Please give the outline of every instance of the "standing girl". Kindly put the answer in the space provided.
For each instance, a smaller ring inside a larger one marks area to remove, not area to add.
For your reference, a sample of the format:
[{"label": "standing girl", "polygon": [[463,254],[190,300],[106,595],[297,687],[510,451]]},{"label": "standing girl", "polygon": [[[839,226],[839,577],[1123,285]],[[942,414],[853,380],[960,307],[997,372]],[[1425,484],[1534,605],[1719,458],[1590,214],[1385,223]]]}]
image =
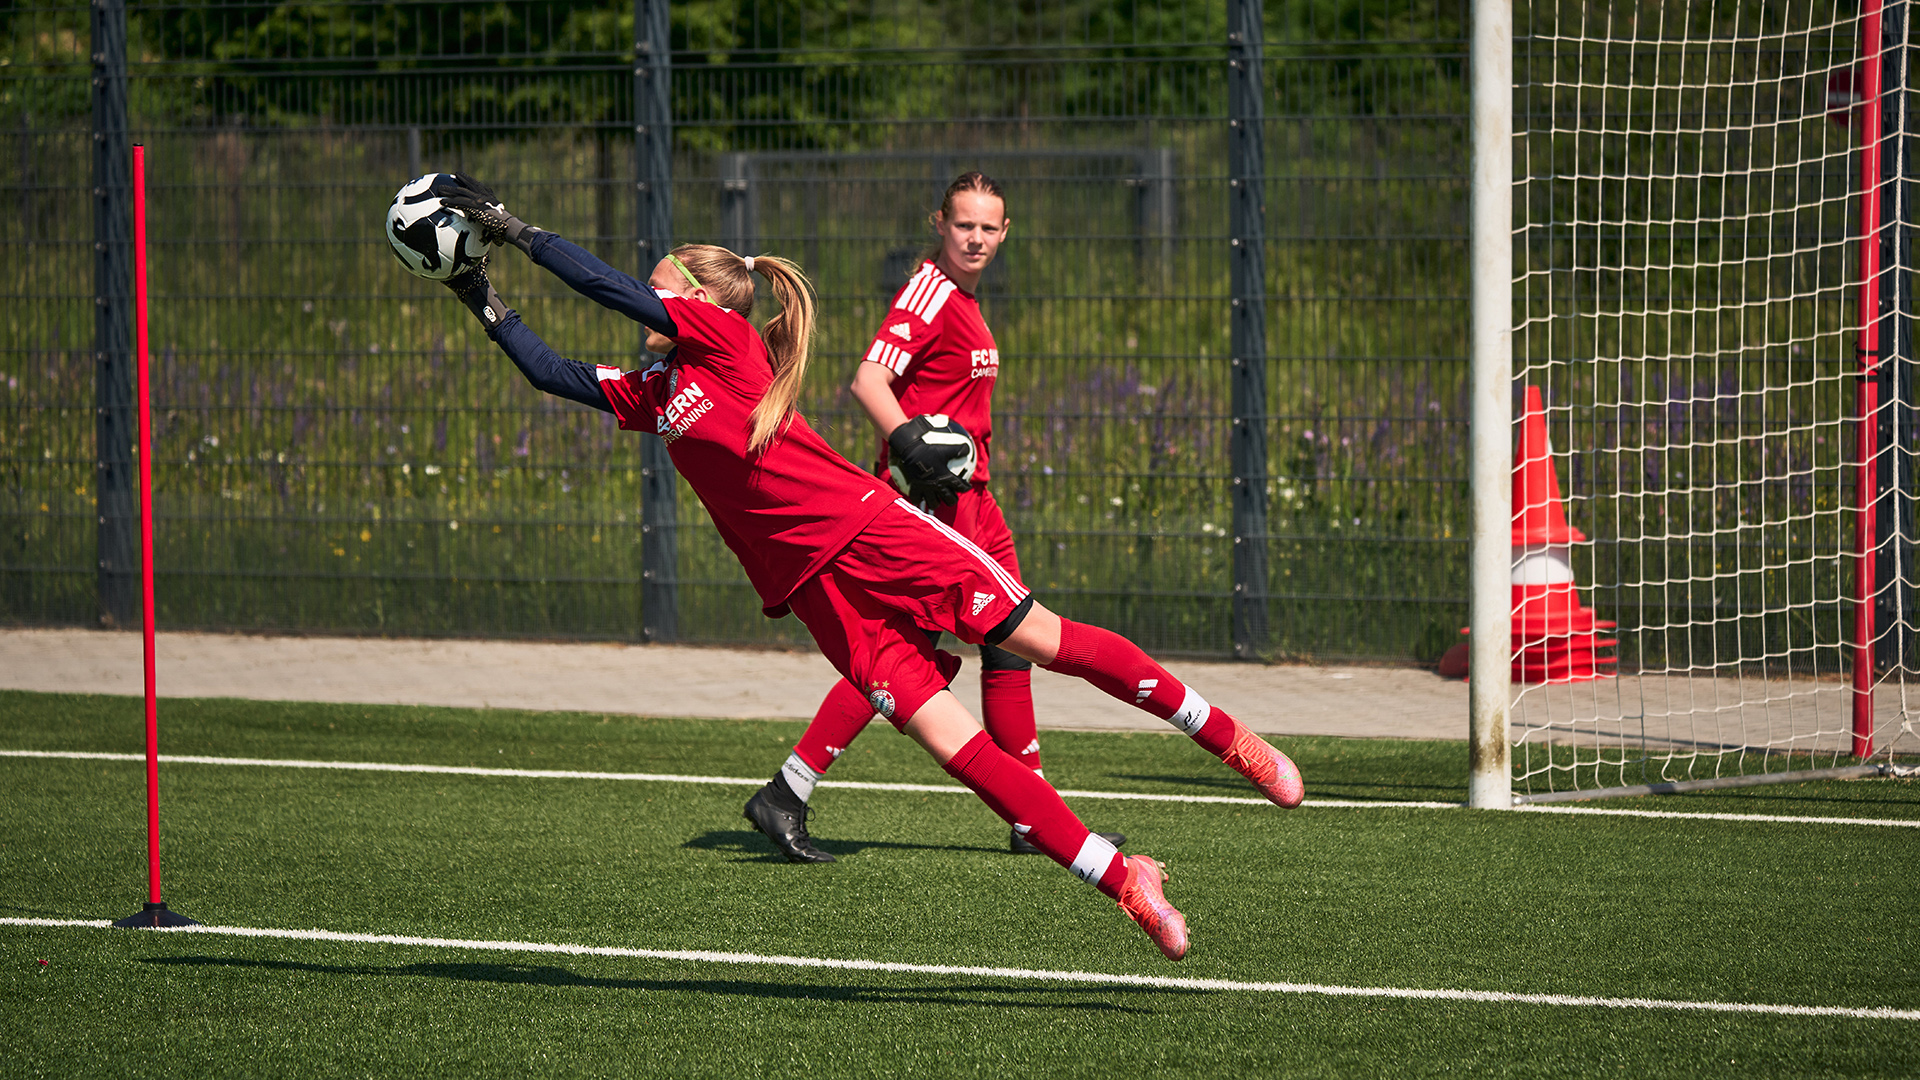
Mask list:
[{"label": "standing girl", "polygon": [[[1021,577],[1012,534],[988,485],[993,458],[991,398],[1000,363],[999,349],[983,318],[974,292],[1010,228],[1000,183],[976,170],[960,175],[947,187],[939,210],[928,217],[939,245],[892,299],[850,386],[881,437],[876,473],[884,477],[893,463],[908,483],[907,497],[991,556],[1016,581]],[[833,862],[835,857],[814,845],[806,825],[808,803],[818,780],[876,715],[864,692],[844,678],[831,690],[778,774],[746,804],[745,816],[793,862]],[[993,743],[1037,775],[1042,775],[1029,660],[994,644],[980,643],[983,724]],[[945,465],[953,449],[925,441],[938,416],[948,417],[973,437],[978,459],[970,481],[958,479]],[[1016,854],[1041,853],[1018,829],[1011,829],[1008,848]],[[1116,847],[1125,841],[1121,834],[1102,833]]]},{"label": "standing girl", "polygon": [[[613,413],[623,428],[658,435],[758,591],[767,615],[797,614],[830,662],[872,705],[1045,854],[1115,900],[1171,960],[1185,956],[1189,942],[1184,917],[1163,897],[1163,866],[1146,856],[1127,856],[1085,827],[1047,782],[1000,749],[951,693],[923,626],[944,629],[967,643],[991,643],[1053,670],[1078,677],[1179,727],[1282,806],[1297,806],[1305,794],[1294,763],[1175,678],[1119,634],[1061,618],[1035,602],[1020,582],[974,544],[838,455],[794,409],[806,366],[814,316],[812,288],[794,264],[773,257],[745,257],[708,244],[679,246],[640,283],[552,233],[513,218],[483,185],[452,176],[437,194],[479,227],[488,243],[510,242],[577,291],[644,324],[649,348],[668,355],[642,371],[626,372],[562,358],[508,310],[487,280],[484,265],[447,282],[535,387]],[[783,309],[759,334],[748,321],[758,271]]]}]

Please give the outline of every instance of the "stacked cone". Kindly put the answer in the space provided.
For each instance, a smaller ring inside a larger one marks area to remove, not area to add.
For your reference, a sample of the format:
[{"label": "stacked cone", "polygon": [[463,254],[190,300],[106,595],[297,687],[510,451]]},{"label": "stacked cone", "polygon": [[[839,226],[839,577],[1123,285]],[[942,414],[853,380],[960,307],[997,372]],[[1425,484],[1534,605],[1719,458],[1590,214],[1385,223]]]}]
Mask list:
[{"label": "stacked cone", "polygon": [[[1518,683],[1554,683],[1588,681],[1612,675],[1618,657],[1602,654],[1618,644],[1616,639],[1601,638],[1597,632],[1614,628],[1615,623],[1597,620],[1594,609],[1583,606],[1570,560],[1570,546],[1587,538],[1568,523],[1552,461],[1540,389],[1529,385],[1513,472],[1511,678]],[[1458,649],[1452,667],[1465,674],[1465,649]],[[1443,674],[1453,673],[1443,659]]]},{"label": "stacked cone", "polygon": [[1571,565],[1570,546],[1587,538],[1568,523],[1552,461],[1540,388],[1528,385],[1513,475],[1512,678],[1516,682],[1547,683],[1587,681],[1612,674],[1617,657],[1601,654],[1617,644],[1617,640],[1600,638],[1596,631],[1612,629],[1615,623],[1596,620],[1594,609],[1583,606]]}]

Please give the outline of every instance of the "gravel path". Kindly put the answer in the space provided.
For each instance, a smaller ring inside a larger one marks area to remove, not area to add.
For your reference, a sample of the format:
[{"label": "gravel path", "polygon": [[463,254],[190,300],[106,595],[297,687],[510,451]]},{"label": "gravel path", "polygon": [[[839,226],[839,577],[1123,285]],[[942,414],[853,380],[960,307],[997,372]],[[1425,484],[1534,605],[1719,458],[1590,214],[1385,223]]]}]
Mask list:
[{"label": "gravel path", "polygon": [[[595,711],[657,716],[807,719],[837,676],[817,653],[643,645],[251,636],[167,632],[156,637],[157,681],[161,697],[211,697]],[[1254,729],[1265,733],[1465,739],[1467,712],[1466,685],[1414,669],[1173,662],[1168,669]],[[142,695],[141,639],[137,633],[62,629],[0,630],[0,689]],[[1165,730],[1165,725],[1072,679],[1035,669],[1036,708],[1042,729]],[[978,711],[977,656],[969,660],[954,689],[969,708]]]}]

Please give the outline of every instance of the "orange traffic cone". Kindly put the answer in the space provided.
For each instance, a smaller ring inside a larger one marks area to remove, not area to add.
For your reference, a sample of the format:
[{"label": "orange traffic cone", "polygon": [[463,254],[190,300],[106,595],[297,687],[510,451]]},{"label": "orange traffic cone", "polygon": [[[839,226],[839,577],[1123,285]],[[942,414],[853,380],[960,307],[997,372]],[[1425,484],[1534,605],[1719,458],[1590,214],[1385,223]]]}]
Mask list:
[{"label": "orange traffic cone", "polygon": [[[1566,518],[1556,473],[1553,468],[1541,394],[1536,386],[1528,386],[1513,474],[1511,678],[1515,682],[1544,683],[1588,681],[1614,674],[1603,670],[1617,663],[1617,657],[1602,654],[1618,641],[1599,637],[1595,631],[1612,629],[1615,623],[1596,620],[1594,609],[1583,606],[1571,565],[1570,545],[1587,540]],[[1457,645],[1442,662],[1442,674],[1464,673],[1465,649]]]},{"label": "orange traffic cone", "polygon": [[1582,605],[1570,559],[1570,545],[1587,539],[1567,521],[1550,449],[1540,388],[1529,385],[1513,474],[1512,679],[1521,682],[1582,682],[1613,674],[1596,669],[1614,664],[1617,658],[1600,653],[1618,644],[1616,640],[1598,638],[1595,631],[1613,628],[1614,623],[1595,620],[1595,610]]}]

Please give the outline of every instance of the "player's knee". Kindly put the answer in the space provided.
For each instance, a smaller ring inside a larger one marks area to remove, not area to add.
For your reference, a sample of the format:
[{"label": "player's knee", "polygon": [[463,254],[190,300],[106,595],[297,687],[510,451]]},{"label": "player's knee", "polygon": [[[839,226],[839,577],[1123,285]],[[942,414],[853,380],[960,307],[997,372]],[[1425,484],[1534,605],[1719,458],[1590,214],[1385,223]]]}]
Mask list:
[{"label": "player's knee", "polygon": [[983,643],[979,647],[983,671],[1029,671],[1033,666],[1031,661],[999,647]]}]

